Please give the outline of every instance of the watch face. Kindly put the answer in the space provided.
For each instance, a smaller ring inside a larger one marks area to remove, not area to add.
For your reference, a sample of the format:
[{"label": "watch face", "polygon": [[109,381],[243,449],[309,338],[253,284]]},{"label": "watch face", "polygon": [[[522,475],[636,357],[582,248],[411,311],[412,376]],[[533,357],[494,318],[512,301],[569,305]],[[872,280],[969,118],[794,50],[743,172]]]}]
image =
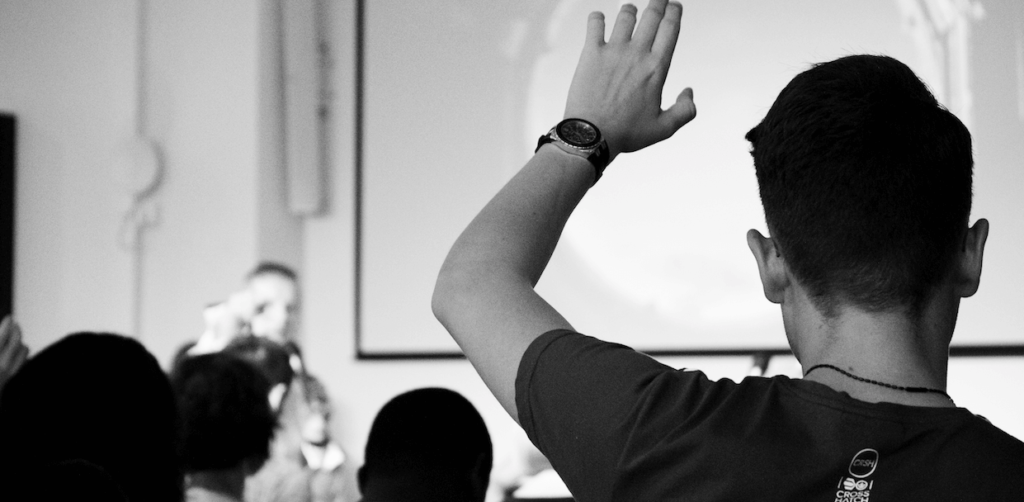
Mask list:
[{"label": "watch face", "polygon": [[557,130],[559,136],[562,140],[571,145],[584,148],[592,146],[599,141],[597,129],[591,123],[577,119],[569,119],[560,123]]}]

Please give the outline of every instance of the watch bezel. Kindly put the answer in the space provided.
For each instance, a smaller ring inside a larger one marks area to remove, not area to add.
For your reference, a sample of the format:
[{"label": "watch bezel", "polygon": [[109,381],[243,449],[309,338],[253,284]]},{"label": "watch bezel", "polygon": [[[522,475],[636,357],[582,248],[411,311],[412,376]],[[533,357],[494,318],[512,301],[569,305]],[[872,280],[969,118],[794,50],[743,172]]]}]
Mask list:
[{"label": "watch bezel", "polygon": [[[584,119],[574,118],[569,118],[561,121],[554,127],[554,131],[560,141],[572,147],[582,150],[592,150],[597,148],[600,144],[602,140],[602,136],[599,129],[592,123]],[[567,125],[576,123],[585,125],[593,132],[594,138],[592,141],[581,144],[577,142],[569,140],[562,132],[562,128]]]}]

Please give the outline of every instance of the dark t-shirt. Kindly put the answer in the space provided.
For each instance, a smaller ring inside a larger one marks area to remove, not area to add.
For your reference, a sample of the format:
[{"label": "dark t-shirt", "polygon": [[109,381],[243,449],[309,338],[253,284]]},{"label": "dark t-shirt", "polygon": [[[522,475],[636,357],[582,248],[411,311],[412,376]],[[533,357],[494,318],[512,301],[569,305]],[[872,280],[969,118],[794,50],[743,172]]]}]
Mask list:
[{"label": "dark t-shirt", "polygon": [[968,500],[1024,500],[1024,444],[963,408],[931,408],[861,402],[818,383],[782,377],[711,381],[702,372],[673,369],[627,347],[562,330],[547,333],[533,342],[522,358],[516,381],[516,401],[521,425],[534,443],[549,459],[578,501],[729,501],[766,500],[848,502]]}]

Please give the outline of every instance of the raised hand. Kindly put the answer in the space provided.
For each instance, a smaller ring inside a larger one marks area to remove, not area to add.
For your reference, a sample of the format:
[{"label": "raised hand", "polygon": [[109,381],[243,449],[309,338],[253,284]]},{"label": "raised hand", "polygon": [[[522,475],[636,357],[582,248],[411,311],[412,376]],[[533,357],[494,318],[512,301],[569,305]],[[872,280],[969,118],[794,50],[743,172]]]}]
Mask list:
[{"label": "raised hand", "polygon": [[21,330],[18,324],[8,315],[0,323],[0,392],[11,377],[18,371],[27,358],[29,353],[28,349],[22,342]]},{"label": "raised hand", "polygon": [[605,23],[603,13],[593,12],[588,19],[587,39],[571,84],[565,112],[565,118],[583,118],[597,125],[608,142],[612,157],[619,153],[635,151],[668,138],[697,115],[692,90],[688,87],[679,94],[675,103],[666,110],[661,110],[662,92],[680,30],[682,7],[679,3],[662,0],[651,0],[637,25],[637,8],[630,4],[624,5],[618,15],[609,40],[604,40]]},{"label": "raised hand", "polygon": [[242,290],[231,294],[228,300],[224,302],[207,306],[203,313],[205,329],[197,343],[187,352],[191,355],[197,355],[220,351],[230,343],[235,337],[244,335],[251,334],[251,321],[258,308],[250,291]]}]

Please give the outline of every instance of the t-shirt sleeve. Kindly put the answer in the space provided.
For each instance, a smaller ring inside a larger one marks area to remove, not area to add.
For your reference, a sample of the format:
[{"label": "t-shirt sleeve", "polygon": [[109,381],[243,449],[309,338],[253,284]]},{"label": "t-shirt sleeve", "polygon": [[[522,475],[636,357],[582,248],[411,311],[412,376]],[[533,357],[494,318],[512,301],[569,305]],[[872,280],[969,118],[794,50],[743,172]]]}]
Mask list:
[{"label": "t-shirt sleeve", "polygon": [[[632,453],[644,451],[651,441],[657,441],[657,428],[674,412],[664,408],[667,403],[681,404],[690,399],[699,399],[699,392],[707,380],[701,372],[680,372],[626,346],[606,342],[568,330],[556,330],[544,334],[530,345],[521,360],[516,379],[516,401],[520,423],[530,439],[549,460],[578,500],[602,499],[614,491],[611,485],[627,467],[621,464],[630,461]],[[644,424],[644,430],[636,429],[638,423]],[[596,497],[582,496],[592,492]]]}]

